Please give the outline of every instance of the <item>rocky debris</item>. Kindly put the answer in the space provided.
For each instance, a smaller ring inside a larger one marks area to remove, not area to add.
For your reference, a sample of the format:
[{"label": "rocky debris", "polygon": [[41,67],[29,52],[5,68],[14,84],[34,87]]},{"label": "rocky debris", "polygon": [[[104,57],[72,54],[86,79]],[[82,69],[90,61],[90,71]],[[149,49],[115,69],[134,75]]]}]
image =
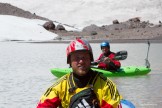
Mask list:
[{"label": "rocky debris", "polygon": [[128,21],[118,23],[120,22],[118,20],[114,20],[112,25],[104,25],[100,27],[99,27],[95,25],[91,25],[84,28],[82,32],[90,32],[94,31],[96,32],[95,37],[93,36],[92,38],[92,34],[88,35],[91,36],[91,39],[152,39],[157,36],[162,36],[162,30],[161,23],[160,23],[157,25],[155,25],[151,23],[148,22],[150,21],[141,21],[139,17],[135,17],[135,18],[128,19]]},{"label": "rocky debris", "polygon": [[[150,39],[154,40],[155,39],[162,39],[162,38],[159,37],[162,37],[162,24],[160,23],[157,25],[155,25],[151,23],[148,22],[150,21],[140,21],[140,20],[136,18],[132,18],[127,21],[123,22],[121,22],[118,24],[104,25],[100,27],[94,24],[91,25],[83,28],[84,29],[80,32],[72,31],[69,32],[68,30],[66,33],[61,32],[57,32],[58,35],[62,37],[62,40],[73,39],[74,39],[79,36],[88,40],[102,40],[106,39],[111,40],[118,39],[116,40],[123,39],[134,39],[132,40],[143,39],[141,40],[146,39],[144,40]],[[159,38],[156,38],[157,37]]]},{"label": "rocky debris", "polygon": [[87,33],[90,35],[97,35],[98,33],[96,32],[103,30],[101,28],[94,24],[93,24],[89,26],[88,26],[84,28],[83,28],[82,32]]},{"label": "rocky debris", "polygon": [[142,22],[138,19],[136,18],[132,18],[134,19],[131,19],[125,22],[124,23],[128,25],[128,29],[138,28],[142,28],[151,27],[155,25],[151,23],[148,22],[150,21],[142,21]]},{"label": "rocky debris", "polygon": [[99,31],[100,29],[97,25],[93,24],[89,26],[83,28],[82,32],[86,32]]},{"label": "rocky debris", "polygon": [[51,21],[49,21],[45,23],[44,22],[43,27],[47,30],[55,30],[55,24]]},{"label": "rocky debris", "polygon": [[106,31],[117,30],[132,29],[137,28],[142,28],[151,27],[154,25],[151,23],[148,22],[150,21],[145,22],[147,21],[143,21],[141,22],[139,18],[140,17],[134,17],[136,18],[132,18],[127,21],[119,23],[119,21],[118,20],[114,20],[112,25],[104,25],[100,27],[102,30],[108,30]]},{"label": "rocky debris", "polygon": [[127,21],[134,22],[140,22],[140,17],[134,17],[136,18],[132,18]]}]

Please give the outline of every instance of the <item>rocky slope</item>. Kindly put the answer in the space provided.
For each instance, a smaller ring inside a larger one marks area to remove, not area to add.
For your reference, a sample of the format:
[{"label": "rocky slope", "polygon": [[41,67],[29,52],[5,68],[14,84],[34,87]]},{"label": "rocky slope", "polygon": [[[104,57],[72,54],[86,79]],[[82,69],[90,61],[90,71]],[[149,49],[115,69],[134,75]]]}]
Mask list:
[{"label": "rocky slope", "polygon": [[11,5],[7,3],[0,3],[0,14],[3,15],[11,15],[21,17],[32,19],[37,19],[46,20],[50,20],[46,18],[44,18],[42,17],[35,14],[36,13],[31,13],[28,11],[23,10],[17,7]]}]

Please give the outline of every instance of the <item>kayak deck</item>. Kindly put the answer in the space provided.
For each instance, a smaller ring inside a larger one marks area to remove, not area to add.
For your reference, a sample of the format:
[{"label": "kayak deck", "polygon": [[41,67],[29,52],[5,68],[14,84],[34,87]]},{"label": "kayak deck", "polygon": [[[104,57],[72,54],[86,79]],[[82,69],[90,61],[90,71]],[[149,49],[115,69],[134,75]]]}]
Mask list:
[{"label": "kayak deck", "polygon": [[[122,67],[117,71],[112,72],[110,71],[105,70],[97,68],[95,68],[95,67],[90,69],[103,73],[103,75],[107,76],[105,77],[120,76],[130,76],[143,75],[147,74],[152,70],[149,68],[147,68],[143,66],[126,66]],[[68,73],[72,72],[72,69],[70,68],[53,68],[52,70],[51,68],[51,73],[55,76],[59,78]]]}]

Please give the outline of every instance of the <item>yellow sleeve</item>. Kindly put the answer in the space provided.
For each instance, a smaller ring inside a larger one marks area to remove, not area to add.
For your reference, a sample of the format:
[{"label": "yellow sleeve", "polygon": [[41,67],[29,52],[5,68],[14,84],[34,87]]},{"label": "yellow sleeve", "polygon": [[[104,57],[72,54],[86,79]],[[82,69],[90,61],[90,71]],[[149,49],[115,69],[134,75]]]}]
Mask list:
[{"label": "yellow sleeve", "polygon": [[115,84],[109,79],[107,79],[107,80],[102,91],[102,96],[103,94],[102,101],[102,105],[104,103],[105,106],[106,104],[113,107],[113,108],[117,108],[117,107],[120,103],[121,96],[120,95]]},{"label": "yellow sleeve", "polygon": [[55,82],[52,86],[47,89],[45,93],[41,96],[40,102],[38,104],[37,108],[42,108],[46,107],[51,108],[49,107],[53,108],[56,108],[61,105],[62,97],[63,96],[65,95],[63,94],[65,90],[64,88],[62,89],[61,87],[65,87],[66,89],[66,76],[65,76],[61,78]]},{"label": "yellow sleeve", "polygon": [[53,88],[49,87],[51,88],[48,88],[46,92],[41,96],[41,102],[42,102],[47,99],[52,99],[56,97],[58,97],[58,95],[57,91]]}]

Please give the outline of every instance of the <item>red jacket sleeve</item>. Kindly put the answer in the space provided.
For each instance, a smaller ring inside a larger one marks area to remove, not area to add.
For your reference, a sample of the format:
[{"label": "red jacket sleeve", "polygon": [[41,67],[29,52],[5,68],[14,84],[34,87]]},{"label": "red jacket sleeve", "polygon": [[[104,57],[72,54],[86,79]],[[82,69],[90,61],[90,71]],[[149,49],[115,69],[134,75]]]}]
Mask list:
[{"label": "red jacket sleeve", "polygon": [[37,106],[37,108],[56,108],[61,105],[61,102],[59,98],[57,97],[56,97],[52,99],[47,99],[42,102],[40,101]]}]

